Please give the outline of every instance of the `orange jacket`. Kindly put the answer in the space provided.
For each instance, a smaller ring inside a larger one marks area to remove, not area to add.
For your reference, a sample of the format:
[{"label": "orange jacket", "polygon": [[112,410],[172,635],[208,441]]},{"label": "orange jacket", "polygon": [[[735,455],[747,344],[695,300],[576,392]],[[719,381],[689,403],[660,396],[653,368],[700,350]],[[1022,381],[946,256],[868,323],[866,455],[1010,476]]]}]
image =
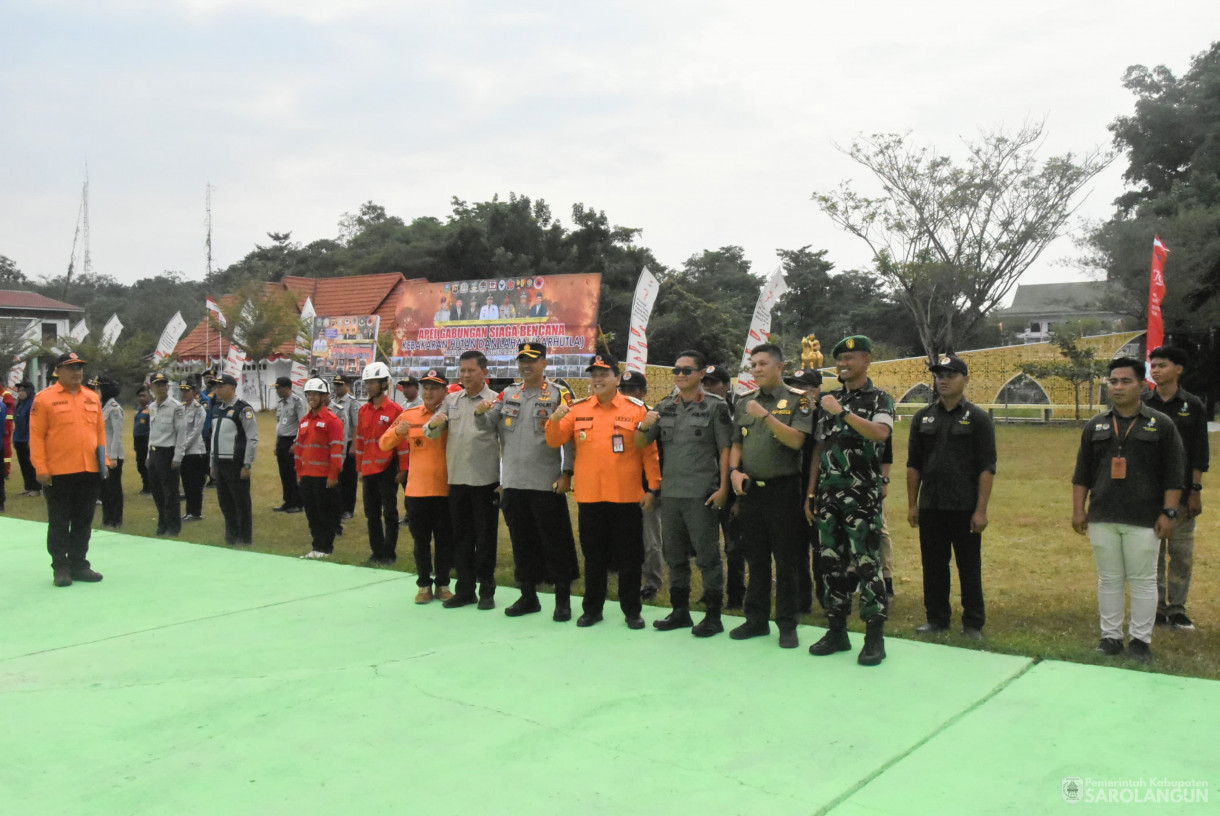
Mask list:
[{"label": "orange jacket", "polygon": [[[639,501],[644,495],[643,481],[646,475],[650,490],[660,489],[661,478],[658,450],[655,442],[639,450],[633,445],[638,424],[646,417],[647,409],[642,402],[617,393],[613,400],[604,406],[593,396],[573,403],[570,412],[557,421],[548,419],[545,428],[547,445],[558,448],[575,437],[574,478],[573,482],[576,501],[581,503],[604,502],[626,503]],[[617,446],[615,436],[622,437]]]},{"label": "orange jacket", "polygon": [[345,457],[345,437],[343,424],[333,412],[324,407],[316,412],[310,411],[299,423],[297,436],[293,446],[296,473],[298,477],[325,477],[329,479],[338,479]]},{"label": "orange jacket", "polygon": [[51,476],[87,472],[99,472],[97,448],[106,449],[105,427],[100,398],[94,391],[82,385],[74,395],[58,382],[36,394],[30,414],[30,448],[31,460],[38,474]]},{"label": "orange jacket", "polygon": [[[447,425],[438,438],[432,440],[424,435],[423,427],[436,414],[423,404],[403,411],[395,422],[380,439],[379,445],[383,451],[406,448],[410,450],[410,469],[404,495],[412,497],[443,497],[449,494],[446,452],[448,429]],[[408,435],[400,438],[394,429],[402,423],[408,424]]]},{"label": "orange jacket", "polygon": [[[383,472],[390,466],[393,456],[389,451],[383,451],[378,444],[386,430],[392,427],[394,421],[402,410],[401,406],[387,397],[379,408],[370,401],[360,407],[357,417],[357,425],[354,441],[357,471],[360,476],[374,475]],[[407,470],[409,462],[409,453],[405,448],[398,451],[398,468],[400,472]]]}]

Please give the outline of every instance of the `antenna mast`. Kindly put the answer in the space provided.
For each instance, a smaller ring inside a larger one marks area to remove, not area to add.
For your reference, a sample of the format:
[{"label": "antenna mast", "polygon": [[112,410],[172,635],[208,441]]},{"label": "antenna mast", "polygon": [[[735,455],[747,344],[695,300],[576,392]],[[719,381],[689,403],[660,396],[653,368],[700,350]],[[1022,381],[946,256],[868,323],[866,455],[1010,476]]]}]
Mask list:
[{"label": "antenna mast", "polygon": [[212,274],[212,218],[211,199],[213,187],[210,182],[206,184],[205,193],[205,200],[206,216],[205,220],[206,230],[206,239],[205,243],[206,251],[206,274],[209,279]]}]

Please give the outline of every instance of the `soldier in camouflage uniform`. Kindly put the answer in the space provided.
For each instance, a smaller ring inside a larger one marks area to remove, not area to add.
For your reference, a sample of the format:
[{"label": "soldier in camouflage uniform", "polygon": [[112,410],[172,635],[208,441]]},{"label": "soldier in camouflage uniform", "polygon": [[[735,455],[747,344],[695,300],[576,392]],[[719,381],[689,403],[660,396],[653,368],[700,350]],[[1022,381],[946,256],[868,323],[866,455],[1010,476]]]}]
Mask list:
[{"label": "soldier in camouflage uniform", "polygon": [[883,448],[892,434],[894,410],[893,398],[876,388],[867,376],[873,344],[866,336],[851,336],[839,342],[832,352],[843,388],[821,397],[822,414],[817,425],[817,442],[809,485],[807,517],[817,523],[829,632],[809,649],[812,655],[823,656],[852,649],[845,624],[851,606],[853,580],[848,570],[854,566],[861,588],[860,615],[867,625],[865,644],[858,657],[860,665],[877,666],[884,658],[884,625],[887,615],[887,596],[880,566],[883,485],[881,460]]}]

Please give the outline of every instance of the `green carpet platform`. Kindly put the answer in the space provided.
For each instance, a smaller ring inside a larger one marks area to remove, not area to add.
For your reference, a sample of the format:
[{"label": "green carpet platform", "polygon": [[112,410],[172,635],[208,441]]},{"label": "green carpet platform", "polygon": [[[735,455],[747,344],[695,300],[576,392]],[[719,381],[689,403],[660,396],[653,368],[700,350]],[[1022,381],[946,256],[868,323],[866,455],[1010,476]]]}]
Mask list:
[{"label": "green carpet platform", "polygon": [[[42,523],[0,519],[0,723],[0,812],[15,814],[322,814],[355,813],[602,814],[1022,814],[1059,812],[1106,779],[1220,782],[1220,683],[1124,670],[1049,662],[890,638],[882,667],[860,668],[853,653],[814,659],[806,650],[823,630],[802,626],[799,650],[780,650],[773,636],[743,642],[627,628],[615,605],[607,603],[605,622],[587,629],[551,622],[549,595],[542,614],[509,620],[502,611],[518,594],[502,587],[495,612],[414,605],[413,575],[97,531],[89,553],[104,582],[53,588]],[[1210,813],[1197,786],[1193,798],[1137,807],[1093,803],[1085,812]],[[644,607],[649,623],[666,610]]]}]

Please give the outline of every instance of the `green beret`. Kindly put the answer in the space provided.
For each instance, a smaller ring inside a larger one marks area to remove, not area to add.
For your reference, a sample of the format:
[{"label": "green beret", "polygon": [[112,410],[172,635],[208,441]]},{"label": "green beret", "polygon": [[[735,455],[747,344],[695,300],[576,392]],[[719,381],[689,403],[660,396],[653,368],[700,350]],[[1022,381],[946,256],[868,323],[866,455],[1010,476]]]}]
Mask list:
[{"label": "green beret", "polygon": [[851,351],[863,351],[871,354],[873,350],[872,342],[867,336],[861,335],[856,335],[845,338],[835,345],[831,353],[832,358],[837,358],[840,354]]}]

